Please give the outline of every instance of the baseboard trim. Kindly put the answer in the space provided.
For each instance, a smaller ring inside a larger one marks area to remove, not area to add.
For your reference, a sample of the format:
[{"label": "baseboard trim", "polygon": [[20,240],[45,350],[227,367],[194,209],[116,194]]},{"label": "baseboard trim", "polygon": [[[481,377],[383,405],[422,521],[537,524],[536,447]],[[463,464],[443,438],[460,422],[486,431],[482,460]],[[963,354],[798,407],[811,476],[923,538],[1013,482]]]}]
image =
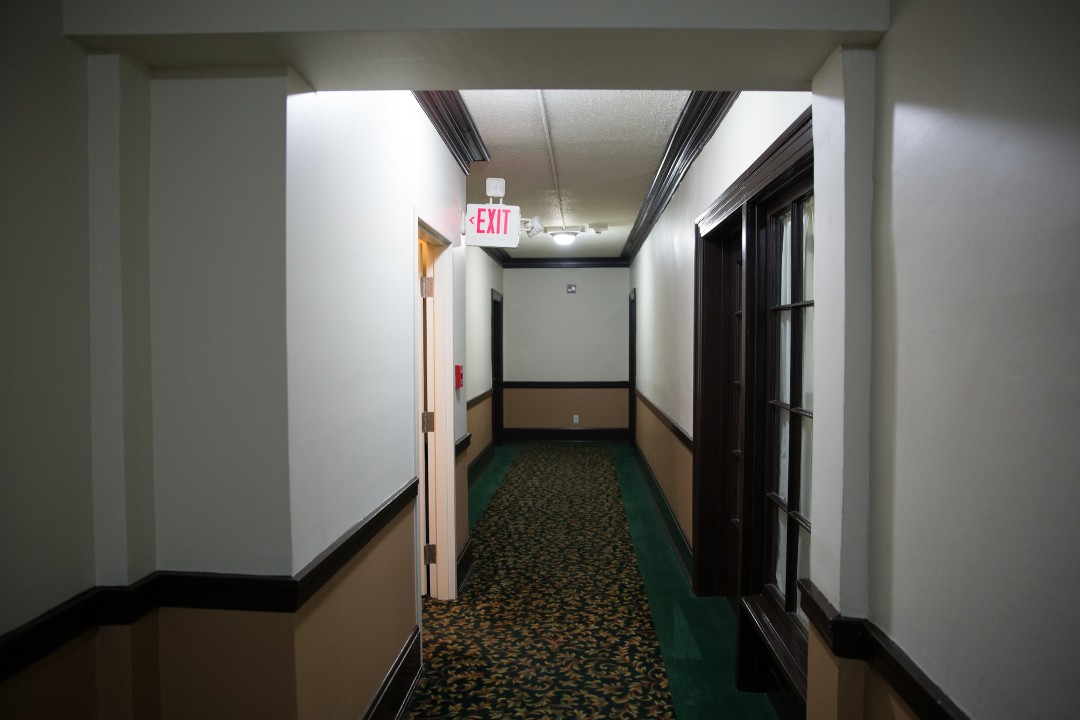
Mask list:
[{"label": "baseboard trim", "polygon": [[462,593],[471,579],[472,575],[475,570],[475,559],[473,541],[471,535],[467,540],[457,560],[458,594]]},{"label": "baseboard trim", "polygon": [[661,518],[665,533],[671,546],[675,552],[688,583],[693,587],[693,554],[691,546],[676,519],[674,513],[647,460],[642,454],[639,448],[635,448],[635,456],[651,500]]},{"label": "baseboard trim", "polygon": [[605,442],[624,443],[629,441],[629,428],[503,428],[503,438],[505,442]]},{"label": "baseboard trim", "polygon": [[831,652],[837,657],[866,660],[897,693],[921,720],[970,720],[969,716],[935,683],[915,663],[888,635],[868,619],[843,616],[809,579],[798,580],[801,591],[801,606],[810,621],[828,645]]},{"label": "baseboard trim", "polygon": [[383,681],[363,716],[364,720],[395,720],[402,716],[422,673],[421,633],[419,627],[415,627]]},{"label": "baseboard trim", "polygon": [[468,482],[470,489],[483,473],[491,462],[494,456],[495,444],[489,442],[488,446],[475,457],[468,467]]},{"label": "baseboard trim", "polygon": [[91,588],[32,620],[0,636],[0,682],[56,650],[85,632],[99,626],[131,624],[154,609],[162,607],[213,609],[294,613],[332,578],[417,496],[418,480],[414,477],[367,517],[353,527],[294,576],[272,576],[192,572],[156,571],[128,586],[102,586]]}]

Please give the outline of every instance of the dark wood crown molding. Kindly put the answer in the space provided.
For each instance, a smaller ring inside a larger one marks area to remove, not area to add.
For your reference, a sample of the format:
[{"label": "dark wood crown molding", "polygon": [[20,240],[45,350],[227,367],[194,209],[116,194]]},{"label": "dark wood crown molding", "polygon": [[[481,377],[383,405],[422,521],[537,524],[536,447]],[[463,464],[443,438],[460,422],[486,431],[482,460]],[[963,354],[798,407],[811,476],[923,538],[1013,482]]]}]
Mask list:
[{"label": "dark wood crown molding", "polygon": [[562,269],[585,268],[627,268],[631,265],[629,260],[621,257],[593,257],[589,258],[510,258],[503,262],[504,269]]},{"label": "dark wood crown molding", "polygon": [[465,174],[469,174],[471,161],[489,161],[490,156],[471,115],[463,99],[457,90],[448,91],[414,91],[413,95],[422,108]]},{"label": "dark wood crown molding", "polygon": [[649,189],[621,254],[626,261],[632,262],[654,226],[666,208],[683,178],[723,120],[738,96],[738,92],[693,91],[686,102],[670,138],[658,171]]},{"label": "dark wood crown molding", "polygon": [[753,164],[728,187],[726,191],[703,212],[696,222],[700,236],[705,236],[732,213],[770,186],[782,186],[784,176],[796,176],[809,164],[813,162],[812,112],[808,107],[759,157]]}]

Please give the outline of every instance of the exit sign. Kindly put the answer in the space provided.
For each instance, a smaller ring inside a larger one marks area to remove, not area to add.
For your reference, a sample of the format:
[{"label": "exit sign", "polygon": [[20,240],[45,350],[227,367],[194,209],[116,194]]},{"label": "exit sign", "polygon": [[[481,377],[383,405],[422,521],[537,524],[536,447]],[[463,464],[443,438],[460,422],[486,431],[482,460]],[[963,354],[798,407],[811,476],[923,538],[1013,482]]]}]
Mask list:
[{"label": "exit sign", "polygon": [[465,245],[514,248],[519,245],[520,229],[520,207],[501,204],[468,204],[463,223]]}]

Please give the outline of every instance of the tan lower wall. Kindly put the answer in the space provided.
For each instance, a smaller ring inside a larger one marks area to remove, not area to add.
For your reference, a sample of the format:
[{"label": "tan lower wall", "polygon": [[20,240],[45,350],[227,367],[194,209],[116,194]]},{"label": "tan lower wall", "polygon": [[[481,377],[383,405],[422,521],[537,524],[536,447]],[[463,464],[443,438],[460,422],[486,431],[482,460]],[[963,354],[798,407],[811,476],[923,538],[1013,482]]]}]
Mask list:
[{"label": "tan lower wall", "polygon": [[263,720],[293,720],[296,716],[296,690],[292,614],[281,613],[176,608],[163,608],[158,611],[160,666],[161,720],[182,720],[196,717],[211,720],[245,717],[258,717]]},{"label": "tan lower wall", "polygon": [[918,720],[917,716],[888,683],[871,667],[867,665],[865,681],[863,719],[868,720]]},{"label": "tan lower wall", "polygon": [[296,613],[285,613],[176,608],[156,609],[129,626],[104,626],[88,632],[0,684],[0,719],[9,720],[164,720],[258,718],[262,720],[355,720],[363,715],[418,623],[415,529],[416,502],[411,502]]},{"label": "tan lower wall", "polygon": [[467,466],[472,464],[488,447],[492,442],[492,399],[490,396],[467,410],[467,424],[471,437],[470,445],[465,454]]},{"label": "tan lower wall", "polygon": [[636,416],[636,443],[657,481],[688,543],[692,546],[693,538],[693,454],[676,435],[671,432],[649,406],[638,398]]},{"label": "tan lower wall", "polygon": [[[504,428],[628,428],[628,390],[624,388],[506,388],[504,392]],[[572,418],[575,414],[579,416],[579,423],[575,425]]]},{"label": "tan lower wall", "polygon": [[409,505],[340,572],[295,614],[295,659],[297,720],[355,720],[361,717],[418,622],[417,611],[415,528],[415,501]]},{"label": "tan lower wall", "polygon": [[44,718],[59,720],[79,720],[96,717],[96,630],[83,635],[0,684],[0,718],[7,720],[37,720]]},{"label": "tan lower wall", "polygon": [[819,632],[811,625],[808,640],[807,707],[807,720],[918,720],[917,716],[888,683],[864,660],[839,658],[834,655]]}]

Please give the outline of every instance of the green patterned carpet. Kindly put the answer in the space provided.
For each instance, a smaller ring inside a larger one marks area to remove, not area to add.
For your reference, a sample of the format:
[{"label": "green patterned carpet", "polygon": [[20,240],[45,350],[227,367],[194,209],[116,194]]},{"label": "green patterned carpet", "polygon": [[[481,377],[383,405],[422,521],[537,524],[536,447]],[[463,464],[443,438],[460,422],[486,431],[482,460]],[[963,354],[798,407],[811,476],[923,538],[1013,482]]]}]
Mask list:
[{"label": "green patterned carpet", "polygon": [[410,704],[408,717],[429,720],[437,718],[674,718],[674,710],[667,677],[633,547],[611,453],[606,446],[588,445],[524,446],[472,532],[479,564],[466,592],[455,602],[424,601],[424,676]]}]

